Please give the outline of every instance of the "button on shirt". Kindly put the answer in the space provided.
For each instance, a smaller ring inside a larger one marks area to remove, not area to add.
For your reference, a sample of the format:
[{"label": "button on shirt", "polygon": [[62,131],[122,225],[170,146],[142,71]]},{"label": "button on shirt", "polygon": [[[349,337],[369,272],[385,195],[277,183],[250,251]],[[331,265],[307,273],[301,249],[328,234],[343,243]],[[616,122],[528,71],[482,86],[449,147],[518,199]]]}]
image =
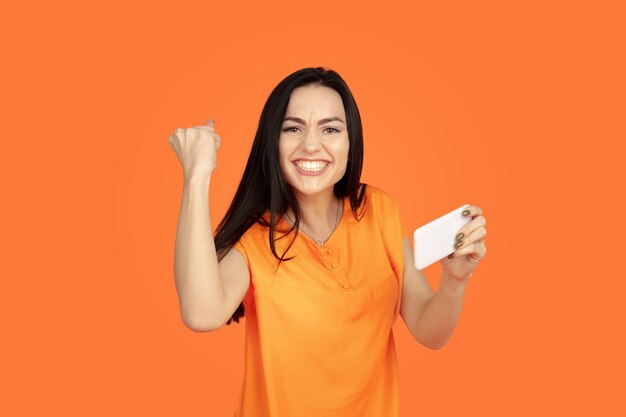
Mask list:
[{"label": "button on shirt", "polygon": [[[279,264],[271,252],[268,238],[270,229],[257,223],[248,229],[235,246],[245,258],[249,266],[251,283],[244,299],[246,333],[244,374],[236,417],[380,417],[396,417],[400,415],[397,359],[392,327],[399,314],[404,265],[402,239],[410,234],[400,216],[396,202],[390,195],[368,184],[365,193],[363,216],[359,222],[354,216],[347,198],[343,201],[343,214],[336,229],[322,247],[300,232],[294,241],[295,231],[275,243],[279,256],[294,240],[285,257],[294,257]],[[283,219],[277,226],[277,238],[290,227]]]}]

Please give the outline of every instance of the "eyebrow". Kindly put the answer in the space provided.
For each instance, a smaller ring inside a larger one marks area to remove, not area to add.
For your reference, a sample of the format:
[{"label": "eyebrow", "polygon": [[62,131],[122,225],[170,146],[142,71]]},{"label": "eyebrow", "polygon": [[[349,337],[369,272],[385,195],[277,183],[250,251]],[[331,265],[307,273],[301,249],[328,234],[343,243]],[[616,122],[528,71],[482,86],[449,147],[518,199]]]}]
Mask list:
[{"label": "eyebrow", "polygon": [[[345,122],[339,118],[337,117],[327,117],[329,118],[320,119],[322,120],[318,121],[318,125],[320,125],[333,121],[339,121],[345,124]],[[290,120],[300,124],[306,124],[306,122],[302,119],[295,117],[291,117],[289,116],[284,118],[283,122]]]}]

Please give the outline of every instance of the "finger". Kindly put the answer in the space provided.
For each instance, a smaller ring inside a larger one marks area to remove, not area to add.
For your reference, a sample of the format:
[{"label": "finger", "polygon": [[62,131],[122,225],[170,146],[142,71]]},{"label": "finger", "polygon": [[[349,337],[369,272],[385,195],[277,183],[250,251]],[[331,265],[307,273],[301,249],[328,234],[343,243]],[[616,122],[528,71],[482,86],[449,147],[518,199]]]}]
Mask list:
[{"label": "finger", "polygon": [[486,228],[481,226],[469,233],[469,235],[456,241],[454,246],[456,250],[457,249],[465,247],[470,245],[480,240],[484,240],[486,233]]},{"label": "finger", "polygon": [[171,148],[174,152],[178,160],[182,162],[181,159],[181,157],[179,155],[179,151],[178,151],[174,135],[171,135],[168,140],[168,142]]},{"label": "finger", "polygon": [[454,257],[456,258],[460,256],[468,255],[472,258],[476,260],[481,260],[486,254],[486,247],[482,239],[466,247],[459,249],[454,252]]},{"label": "finger", "polygon": [[479,207],[477,206],[469,205],[462,213],[463,216],[472,216],[472,218],[483,214],[483,210]]},{"label": "finger", "polygon": [[221,142],[221,137],[217,134],[215,134],[215,138],[216,138],[215,142],[216,150],[219,149]]},{"label": "finger", "polygon": [[172,149],[176,150],[176,135],[174,134],[172,135],[170,135],[169,139],[168,137],[168,142]]},{"label": "finger", "polygon": [[205,126],[212,127],[210,128],[215,128],[215,123],[214,119],[210,118],[212,119],[208,119],[208,120],[205,124]]},{"label": "finger", "polygon": [[473,232],[482,226],[484,228],[486,224],[486,220],[483,215],[478,215],[478,216],[466,224],[460,229],[455,237],[457,241],[465,239]]}]

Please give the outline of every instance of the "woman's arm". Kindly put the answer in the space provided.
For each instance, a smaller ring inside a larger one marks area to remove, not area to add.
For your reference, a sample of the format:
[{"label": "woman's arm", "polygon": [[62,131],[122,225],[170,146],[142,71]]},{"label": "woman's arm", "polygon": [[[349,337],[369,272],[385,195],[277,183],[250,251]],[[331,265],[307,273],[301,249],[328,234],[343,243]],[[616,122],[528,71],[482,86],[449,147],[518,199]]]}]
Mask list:
[{"label": "woman's arm", "polygon": [[459,318],[463,299],[464,290],[467,283],[443,274],[441,278],[438,291],[434,293],[422,271],[415,269],[413,251],[409,238],[403,238],[404,253],[404,270],[401,306],[401,315],[410,332],[418,342],[431,349],[440,349],[449,339]]},{"label": "woman's arm", "polygon": [[438,349],[444,346],[451,336],[456,326],[461,312],[464,294],[464,292],[468,281],[462,282],[457,279],[448,277],[444,272],[441,277],[439,287],[436,293],[427,303],[419,319],[415,332],[415,336],[423,345],[433,349]]},{"label": "woman's arm", "polygon": [[197,331],[212,331],[222,326],[232,314],[243,298],[249,285],[249,273],[247,264],[243,256],[236,250],[230,250],[218,265],[209,211],[209,177],[194,177],[185,181],[176,235],[174,267],[175,279],[180,305],[182,320],[188,328]]}]

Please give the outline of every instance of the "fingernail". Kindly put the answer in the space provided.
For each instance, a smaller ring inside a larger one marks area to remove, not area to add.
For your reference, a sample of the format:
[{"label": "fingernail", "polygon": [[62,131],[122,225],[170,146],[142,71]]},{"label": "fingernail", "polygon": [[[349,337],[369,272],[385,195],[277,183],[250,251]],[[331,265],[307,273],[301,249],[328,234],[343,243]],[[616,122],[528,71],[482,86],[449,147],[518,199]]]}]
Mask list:
[{"label": "fingernail", "polygon": [[465,216],[469,215],[470,211],[467,209],[466,211],[465,209],[462,213],[463,216]]},{"label": "fingernail", "polygon": [[459,233],[458,235],[457,233],[456,240],[459,240],[463,238],[464,237],[464,233]]},{"label": "fingernail", "polygon": [[459,242],[456,242],[454,246],[458,249],[461,245],[462,247],[463,242],[461,241],[457,241]]},{"label": "fingernail", "polygon": [[450,259],[454,258],[454,252],[452,253],[449,255],[448,254],[448,259]]}]

